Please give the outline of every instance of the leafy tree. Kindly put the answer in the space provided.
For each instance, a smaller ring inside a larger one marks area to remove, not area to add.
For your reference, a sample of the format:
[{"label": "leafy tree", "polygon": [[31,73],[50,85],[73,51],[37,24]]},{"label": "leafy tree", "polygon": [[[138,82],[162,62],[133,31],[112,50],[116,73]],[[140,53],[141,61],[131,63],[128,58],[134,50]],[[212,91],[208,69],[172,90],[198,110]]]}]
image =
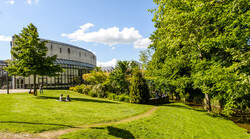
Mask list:
[{"label": "leafy tree", "polygon": [[119,70],[117,69],[115,70],[109,74],[109,81],[114,90],[112,91],[115,92],[117,94],[121,94],[126,93],[124,94],[129,94],[129,82],[126,77],[126,74],[121,71],[123,70]]},{"label": "leafy tree", "polygon": [[249,95],[249,43],[250,35],[249,31],[250,15],[250,4],[248,0],[233,0],[229,1],[225,0],[199,0],[195,1],[191,0],[153,0],[158,5],[157,9],[150,10],[155,13],[154,14],[153,22],[155,22],[156,31],[152,34],[150,38],[154,43],[149,47],[155,51],[152,57],[152,62],[149,63],[153,74],[158,77],[157,79],[169,86],[175,86],[176,90],[180,93],[192,87],[193,90],[197,89],[202,91],[204,93],[208,103],[207,106],[208,111],[211,111],[210,102],[210,97],[216,97],[225,102],[225,114],[229,114],[232,113],[232,108],[236,107],[236,100],[240,98],[242,100],[247,99],[244,97]]},{"label": "leafy tree", "polygon": [[133,103],[147,103],[149,98],[150,98],[149,89],[145,79],[143,78],[142,74],[138,69],[134,69],[133,73],[132,74],[132,78],[130,82],[131,82],[130,89],[130,102]]},{"label": "leafy tree", "polygon": [[139,61],[143,62],[142,63],[142,69],[147,69],[147,65],[148,67],[150,60],[151,62],[152,54],[152,50],[151,52],[148,48],[147,50],[141,51],[140,52],[140,57]]},{"label": "leafy tree", "polygon": [[46,46],[47,41],[42,41],[38,38],[39,36],[37,30],[37,28],[31,23],[27,28],[23,28],[23,29],[19,35],[14,35],[14,45],[11,50],[11,54],[12,54],[14,60],[8,65],[10,66],[5,68],[8,72],[10,75],[27,77],[31,75],[33,75],[34,79],[34,95],[37,95],[36,88],[36,77],[39,76],[49,76],[49,77],[58,75],[58,73],[63,71],[60,65],[56,65],[53,63],[56,59],[57,57],[56,55],[49,57],[51,56],[46,56],[46,54],[48,50]]},{"label": "leafy tree", "polygon": [[115,69],[122,71],[121,72],[126,74],[128,72],[129,68],[129,61],[117,61],[117,63],[115,67]]},{"label": "leafy tree", "polygon": [[103,83],[107,80],[108,76],[108,73],[103,72],[99,67],[96,67],[94,71],[93,69],[90,73],[84,74],[82,75],[83,79],[93,85],[96,84]]}]

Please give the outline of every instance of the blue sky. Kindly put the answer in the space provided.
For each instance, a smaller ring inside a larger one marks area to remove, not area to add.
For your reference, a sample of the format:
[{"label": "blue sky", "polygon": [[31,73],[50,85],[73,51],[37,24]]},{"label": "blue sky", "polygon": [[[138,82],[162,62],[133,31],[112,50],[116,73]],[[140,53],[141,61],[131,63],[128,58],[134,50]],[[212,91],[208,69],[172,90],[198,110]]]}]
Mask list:
[{"label": "blue sky", "polygon": [[156,7],[152,0],[0,0],[0,60],[10,59],[10,42],[9,44],[10,37],[21,32],[22,28],[27,26],[29,23],[33,23],[38,29],[39,34],[41,38],[53,40],[62,42],[78,46],[93,51],[97,57],[98,65],[106,66],[113,65],[118,60],[139,60],[139,52],[146,49],[151,42],[148,38],[155,29],[152,21],[153,15],[146,10]]}]

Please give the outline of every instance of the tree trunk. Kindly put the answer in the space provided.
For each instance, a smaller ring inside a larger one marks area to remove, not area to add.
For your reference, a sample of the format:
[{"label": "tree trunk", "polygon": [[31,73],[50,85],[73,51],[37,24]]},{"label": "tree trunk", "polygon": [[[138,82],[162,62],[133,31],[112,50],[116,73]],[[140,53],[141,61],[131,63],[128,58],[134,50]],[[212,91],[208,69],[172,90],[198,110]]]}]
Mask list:
[{"label": "tree trunk", "polygon": [[9,94],[9,80],[8,71],[7,73],[7,80],[6,78],[7,84],[6,82],[7,88],[7,94]]},{"label": "tree trunk", "polygon": [[36,74],[34,74],[34,83],[33,81],[34,86],[33,84],[34,90],[34,95],[37,96],[36,83]]},{"label": "tree trunk", "polygon": [[206,93],[205,94],[206,103],[205,106],[207,111],[210,112],[211,112],[211,107],[209,95]]}]

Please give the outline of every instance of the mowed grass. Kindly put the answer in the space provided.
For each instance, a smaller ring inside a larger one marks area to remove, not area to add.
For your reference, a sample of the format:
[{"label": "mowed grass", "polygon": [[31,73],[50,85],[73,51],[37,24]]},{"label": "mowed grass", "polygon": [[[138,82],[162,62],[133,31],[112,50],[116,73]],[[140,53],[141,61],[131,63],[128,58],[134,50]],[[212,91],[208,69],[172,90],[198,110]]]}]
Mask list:
[{"label": "mowed grass", "polygon": [[[41,96],[39,93],[37,97],[27,93],[5,94],[0,94],[0,131],[5,132],[24,132],[35,133],[50,130],[55,130],[61,128],[69,128],[74,127],[78,125],[86,125],[103,122],[107,122],[114,121],[143,113],[153,107],[148,105],[139,105],[102,99],[94,98],[70,91],[66,90],[45,90]],[[64,98],[66,95],[70,95],[72,102],[62,102],[58,101],[60,94],[64,94]]]},{"label": "mowed grass", "polygon": [[173,103],[162,106],[160,106],[154,114],[150,116],[142,118],[138,120],[116,125],[112,125],[100,127],[96,127],[84,129],[74,132],[60,136],[60,138],[75,138],[73,139],[89,138],[108,139],[119,138],[134,139],[132,138],[151,139],[165,139],[172,138],[170,139],[181,138],[185,139],[194,138],[212,138],[241,139],[250,138],[250,137],[246,130],[239,127],[231,121],[217,115],[212,115],[207,113],[203,111],[195,110],[183,104]]}]

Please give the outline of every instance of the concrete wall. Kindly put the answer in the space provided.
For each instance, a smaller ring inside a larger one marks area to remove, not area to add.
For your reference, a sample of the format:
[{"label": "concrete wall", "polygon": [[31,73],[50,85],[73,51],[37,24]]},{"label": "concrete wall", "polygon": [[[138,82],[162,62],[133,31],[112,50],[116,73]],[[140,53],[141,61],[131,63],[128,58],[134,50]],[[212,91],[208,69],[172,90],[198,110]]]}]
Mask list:
[{"label": "concrete wall", "polygon": [[64,59],[78,61],[94,65],[96,65],[96,56],[91,52],[81,48],[74,46],[66,44],[53,41],[50,41],[50,42],[46,44],[46,46],[48,49],[47,56],[57,55],[58,60],[59,59]]}]

